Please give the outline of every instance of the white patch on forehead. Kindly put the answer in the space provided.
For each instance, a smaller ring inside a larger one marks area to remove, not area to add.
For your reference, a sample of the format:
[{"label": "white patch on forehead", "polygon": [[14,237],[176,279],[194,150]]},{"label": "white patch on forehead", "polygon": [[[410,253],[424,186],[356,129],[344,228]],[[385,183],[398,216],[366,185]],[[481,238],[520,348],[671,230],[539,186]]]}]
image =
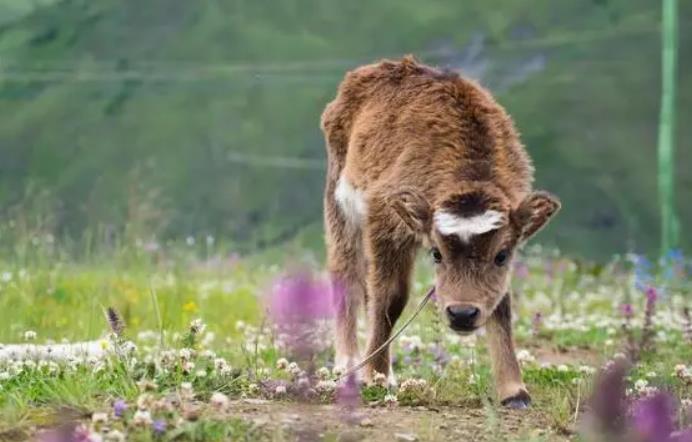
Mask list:
[{"label": "white patch on forehead", "polygon": [[367,210],[367,206],[362,191],[356,189],[344,176],[340,176],[337,187],[334,193],[334,196],[341,210],[348,221],[355,225],[360,225],[366,216]]},{"label": "white patch on forehead", "polygon": [[504,213],[493,210],[488,210],[481,214],[468,217],[464,217],[444,211],[437,211],[434,216],[435,227],[443,235],[457,235],[462,241],[467,242],[472,236],[485,233],[500,228],[504,223]]}]

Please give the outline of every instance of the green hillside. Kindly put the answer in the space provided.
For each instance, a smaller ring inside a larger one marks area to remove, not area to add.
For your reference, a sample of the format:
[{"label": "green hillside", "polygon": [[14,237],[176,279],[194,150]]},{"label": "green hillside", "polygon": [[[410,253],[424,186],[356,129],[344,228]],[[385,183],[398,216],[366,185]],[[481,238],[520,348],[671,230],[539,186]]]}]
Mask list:
[{"label": "green hillside", "polygon": [[[654,250],[658,241],[655,160],[660,75],[659,2],[650,0],[586,0],[517,2],[506,0],[365,1],[309,0],[244,1],[134,0],[73,0],[34,2],[34,9],[20,7],[16,1],[0,0],[0,147],[0,214],[23,219],[27,229],[50,230],[79,239],[86,232],[100,237],[161,238],[211,234],[232,239],[240,249],[279,242],[320,223],[324,149],[318,126],[319,115],[346,69],[383,57],[412,53],[428,63],[461,68],[492,88],[514,116],[538,168],[538,185],[561,196],[565,210],[541,239],[572,253],[596,256],[627,250]],[[681,1],[678,161],[679,205],[686,248],[692,245],[686,226],[692,221],[692,155],[690,151],[692,107],[692,7]]]}]

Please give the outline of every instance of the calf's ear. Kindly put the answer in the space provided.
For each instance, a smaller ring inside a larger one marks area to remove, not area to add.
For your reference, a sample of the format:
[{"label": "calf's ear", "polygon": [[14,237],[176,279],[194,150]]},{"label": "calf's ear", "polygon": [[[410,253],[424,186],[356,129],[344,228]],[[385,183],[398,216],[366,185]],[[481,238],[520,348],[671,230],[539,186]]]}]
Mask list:
[{"label": "calf's ear", "polygon": [[407,227],[415,234],[425,234],[430,231],[432,219],[431,208],[426,199],[417,191],[410,189],[401,189],[389,195],[387,200],[389,205]]},{"label": "calf's ear", "polygon": [[536,191],[526,197],[515,211],[513,217],[519,228],[521,241],[525,241],[531,237],[547,224],[550,219],[555,215],[560,208],[561,204],[558,198],[547,192],[543,191]]}]

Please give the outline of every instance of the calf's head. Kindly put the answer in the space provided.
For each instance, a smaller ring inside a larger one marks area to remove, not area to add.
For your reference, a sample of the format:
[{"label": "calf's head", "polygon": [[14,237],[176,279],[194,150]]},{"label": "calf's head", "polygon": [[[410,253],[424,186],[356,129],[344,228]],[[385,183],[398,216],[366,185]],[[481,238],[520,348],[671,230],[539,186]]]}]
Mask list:
[{"label": "calf's head", "polygon": [[514,208],[503,193],[491,183],[464,184],[463,189],[447,193],[431,204],[417,192],[410,190],[400,191],[390,199],[391,206],[400,217],[405,226],[419,236],[430,249],[431,258],[434,262],[436,274],[435,288],[443,314],[451,328],[460,333],[468,333],[484,325],[508,290],[513,257],[516,248],[544,226],[560,207],[559,201],[547,192],[539,191],[531,193]]}]

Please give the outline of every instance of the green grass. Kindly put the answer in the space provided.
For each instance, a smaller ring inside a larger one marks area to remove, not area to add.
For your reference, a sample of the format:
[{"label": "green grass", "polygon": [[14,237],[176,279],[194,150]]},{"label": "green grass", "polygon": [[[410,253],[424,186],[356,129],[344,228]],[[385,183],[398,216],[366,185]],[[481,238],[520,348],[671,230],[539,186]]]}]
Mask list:
[{"label": "green grass", "polygon": [[[349,426],[330,413],[316,424],[307,416],[323,412],[322,405],[334,403],[332,387],[312,385],[317,389],[306,403],[295,396],[296,381],[290,372],[276,367],[279,358],[292,358],[279,344],[263,313],[271,282],[286,268],[295,268],[296,262],[315,262],[310,254],[283,256],[283,267],[280,253],[243,259],[202,259],[189,247],[164,249],[156,259],[123,251],[119,259],[88,262],[18,263],[5,259],[0,266],[0,343],[21,343],[27,330],[37,332],[37,342],[95,339],[106,336],[108,330],[103,311],[108,305],[117,308],[127,325],[124,336],[113,341],[106,337],[104,344],[120,348],[118,355],[102,360],[57,364],[0,362],[0,392],[0,439],[25,438],[68,417],[106,435],[114,428],[135,440],[291,440],[303,431],[317,431],[327,440],[354,431],[368,435],[379,427]],[[449,439],[454,433],[441,416],[466,415],[458,425],[483,440],[493,440],[499,434],[511,440],[561,440],[574,438],[593,384],[593,373],[624,348],[625,337],[618,306],[629,299],[635,307],[634,333],[638,335],[644,298],[633,286],[627,262],[617,259],[605,267],[589,266],[562,258],[549,258],[542,252],[531,251],[521,259],[528,265],[528,276],[516,278],[518,320],[514,327],[525,380],[535,402],[530,412],[509,413],[497,405],[483,336],[460,339],[447,331],[433,306],[429,306],[395,345],[395,368],[401,387],[407,379],[423,379],[423,386],[394,389],[372,386],[362,390],[362,399],[381,430],[409,421],[408,430],[424,440]],[[667,296],[659,303],[654,323],[657,334],[653,351],[646,353],[630,373],[630,389],[640,379],[671,392],[680,399],[692,399],[692,388],[673,374],[675,365],[692,361],[692,347],[683,337],[679,325],[681,306],[689,302],[690,283],[683,278],[668,283]],[[154,418],[167,422],[166,435],[157,436],[149,425],[135,425],[137,402],[156,401],[146,407]],[[221,392],[232,401],[227,410],[218,412],[209,402],[214,392]],[[415,284],[418,293],[430,282],[430,268],[422,261]],[[314,367],[331,366],[332,355],[328,344],[313,359]],[[124,419],[114,419],[111,405],[120,398],[130,405]],[[194,368],[184,367],[180,348],[195,348]],[[208,325],[203,333],[191,336],[188,325],[198,317]],[[108,412],[108,423],[90,423],[92,413]],[[194,394],[186,400],[184,383],[191,382]],[[220,372],[216,358],[222,358],[229,368]],[[544,315],[539,327],[532,319],[538,311]],[[286,394],[274,390],[281,383],[289,388]],[[128,339],[137,345],[133,352],[126,351]],[[211,248],[207,256],[216,256],[217,248]]]}]

